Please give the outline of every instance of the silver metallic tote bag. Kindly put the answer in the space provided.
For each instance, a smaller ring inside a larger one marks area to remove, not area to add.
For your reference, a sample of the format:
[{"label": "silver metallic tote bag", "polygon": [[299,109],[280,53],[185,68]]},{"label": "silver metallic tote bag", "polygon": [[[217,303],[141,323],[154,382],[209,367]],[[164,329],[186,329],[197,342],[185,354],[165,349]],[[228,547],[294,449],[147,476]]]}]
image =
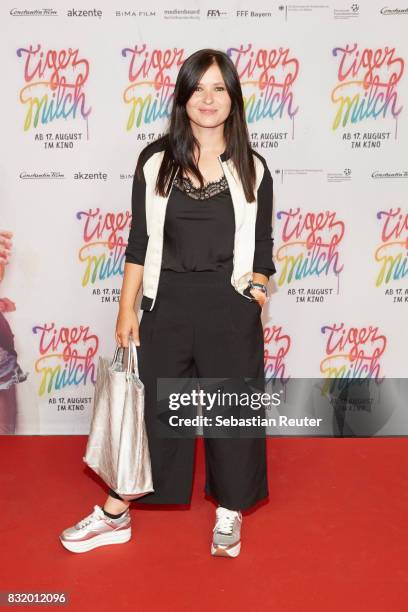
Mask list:
[{"label": "silver metallic tote bag", "polygon": [[144,416],[144,386],[139,377],[137,351],[134,341],[130,336],[128,350],[127,369],[123,368],[123,357],[126,349],[117,345],[112,361],[99,355],[96,381],[94,390],[93,413],[88,441],[83,461],[101,477],[107,485],[115,491],[125,500],[138,497],[154,491],[152,480],[151,465]]}]

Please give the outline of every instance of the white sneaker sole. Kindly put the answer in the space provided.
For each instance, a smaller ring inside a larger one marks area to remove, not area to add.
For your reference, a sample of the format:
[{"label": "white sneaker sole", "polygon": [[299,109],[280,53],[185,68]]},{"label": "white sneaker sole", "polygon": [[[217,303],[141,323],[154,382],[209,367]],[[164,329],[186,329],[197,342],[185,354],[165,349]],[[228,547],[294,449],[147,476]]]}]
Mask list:
[{"label": "white sneaker sole", "polygon": [[125,543],[131,539],[131,527],[126,529],[104,533],[84,541],[77,541],[63,540],[61,536],[59,536],[62,544],[65,548],[72,552],[79,553],[86,552],[100,546]]},{"label": "white sneaker sole", "polygon": [[236,557],[239,555],[241,547],[241,541],[233,545],[217,545],[212,542],[211,549],[211,555],[215,556],[224,557]]}]

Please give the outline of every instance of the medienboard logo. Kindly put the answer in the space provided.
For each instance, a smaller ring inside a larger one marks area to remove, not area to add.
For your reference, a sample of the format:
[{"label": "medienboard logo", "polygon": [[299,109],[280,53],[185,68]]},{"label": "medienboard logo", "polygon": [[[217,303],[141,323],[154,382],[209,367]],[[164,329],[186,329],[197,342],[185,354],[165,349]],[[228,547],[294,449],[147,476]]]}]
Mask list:
[{"label": "medienboard logo", "polygon": [[201,9],[190,9],[182,8],[184,9],[175,8],[173,9],[164,9],[163,15],[164,19],[200,19]]},{"label": "medienboard logo", "polygon": [[56,10],[50,8],[38,9],[29,9],[11,8],[10,11],[10,15],[16,17],[38,17],[55,16],[59,16]]}]

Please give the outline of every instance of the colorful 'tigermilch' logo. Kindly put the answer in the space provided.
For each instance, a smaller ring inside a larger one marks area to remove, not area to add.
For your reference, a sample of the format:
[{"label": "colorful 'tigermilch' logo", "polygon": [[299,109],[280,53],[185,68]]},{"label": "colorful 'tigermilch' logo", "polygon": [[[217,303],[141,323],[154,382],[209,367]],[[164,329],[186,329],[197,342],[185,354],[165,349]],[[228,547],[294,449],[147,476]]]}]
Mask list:
[{"label": "colorful 'tigermilch' logo", "polygon": [[146,44],[122,49],[122,55],[128,62],[128,84],[123,93],[123,100],[129,107],[129,112],[126,129],[131,130],[134,126],[138,127],[151,124],[158,120],[170,117],[172,99],[177,73],[184,60],[184,49],[178,48],[159,49],[155,48],[149,50]]},{"label": "colorful 'tigermilch' logo", "polygon": [[278,379],[285,383],[288,381],[289,377],[285,377],[286,366],[285,359],[291,347],[291,337],[287,334],[283,333],[282,326],[273,326],[264,326],[264,370],[266,379]]},{"label": "colorful 'tigermilch' logo", "polygon": [[24,127],[25,131],[63,119],[76,119],[87,120],[92,108],[87,103],[84,89],[89,77],[89,60],[80,57],[79,49],[43,49],[40,43],[35,46],[31,45],[17,49],[17,56],[23,60],[23,66],[24,86],[20,90],[20,101],[26,108]]},{"label": "colorful 'tigermilch' logo", "polygon": [[276,258],[279,263],[279,274],[277,282],[279,286],[310,277],[318,278],[324,275],[334,274],[338,275],[343,269],[344,265],[340,263],[339,247],[344,236],[345,230],[345,225],[343,221],[338,219],[336,211],[304,212],[299,207],[296,209],[282,210],[277,213],[277,219],[282,221],[281,238],[282,243],[276,253]]},{"label": "colorful 'tigermilch' logo", "polygon": [[378,274],[376,280],[376,286],[378,287],[384,284],[388,284],[394,281],[400,281],[408,276],[408,213],[403,213],[400,208],[391,208],[387,211],[383,210],[377,213],[377,218],[381,224],[381,243],[377,248],[375,252],[375,259],[379,264]]},{"label": "colorful 'tigermilch' logo", "polygon": [[123,275],[124,270],[125,252],[132,216],[129,211],[121,212],[109,212],[101,213],[100,208],[77,212],[76,217],[83,223],[83,246],[80,247],[78,256],[80,261],[84,264],[82,279],[82,287],[116,276]]},{"label": "colorful 'tigermilch' logo", "polygon": [[[294,99],[293,87],[299,74],[299,60],[291,56],[289,48],[270,49],[254,48],[252,44],[239,44],[226,50],[237,70],[241,81],[247,122],[252,123],[261,120],[288,117],[292,119],[298,111],[298,106],[294,106]],[[148,49],[147,44],[122,49],[122,55],[128,62],[128,84],[123,93],[123,100],[130,108],[126,126],[127,130],[144,125],[149,125],[161,119],[166,119],[170,117],[174,88],[178,72],[185,59],[185,48]]]},{"label": "colorful 'tigermilch' logo", "polygon": [[54,323],[39,325],[33,327],[33,333],[39,335],[39,356],[35,363],[35,370],[40,376],[40,382],[38,392],[39,396],[63,389],[67,387],[76,387],[96,382],[96,367],[95,358],[99,345],[99,337],[91,332],[89,326],[67,327],[57,328]]},{"label": "colorful 'tigermilch' logo", "polygon": [[362,122],[370,118],[377,119],[390,117],[396,120],[403,107],[398,105],[398,85],[404,73],[404,59],[397,56],[395,48],[384,47],[375,49],[359,47],[357,43],[333,48],[332,53],[338,60],[338,83],[332,91],[331,99],[337,109],[332,126],[332,130]]},{"label": "colorful 'tigermilch' logo", "polygon": [[326,355],[320,364],[320,370],[326,378],[334,378],[357,379],[372,378],[379,382],[381,365],[380,360],[386,349],[387,339],[385,335],[381,333],[378,327],[370,325],[365,327],[346,327],[343,322],[322,326],[321,332],[326,338]]},{"label": "colorful 'tigermilch' logo", "polygon": [[299,61],[288,48],[254,48],[252,44],[241,45],[234,47],[229,47],[226,52],[234,63],[240,78],[243,94],[246,119],[249,124],[265,119],[282,119],[287,117],[291,119],[297,114],[299,107],[294,105],[294,94],[293,89],[299,73]]}]

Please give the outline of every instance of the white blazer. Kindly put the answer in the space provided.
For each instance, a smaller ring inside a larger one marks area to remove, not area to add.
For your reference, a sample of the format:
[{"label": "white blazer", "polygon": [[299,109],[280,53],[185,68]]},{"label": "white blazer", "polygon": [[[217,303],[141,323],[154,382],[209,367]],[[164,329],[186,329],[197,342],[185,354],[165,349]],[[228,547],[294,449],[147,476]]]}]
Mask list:
[{"label": "white blazer", "polygon": [[[272,178],[263,157],[253,151],[256,174],[255,194],[256,201],[248,203],[241,182],[231,159],[227,159],[225,153],[218,157],[228,184],[233,204],[235,219],[235,227],[233,265],[231,283],[236,290],[242,294],[253,274],[253,266],[255,247],[255,228],[258,206],[258,198],[261,192],[263,197],[269,198],[267,203],[272,217]],[[143,292],[141,306],[143,310],[152,310],[155,303],[159,281],[162,261],[164,226],[167,203],[171,192],[172,186],[167,197],[163,197],[155,193],[155,184],[164,153],[164,148],[151,154],[143,165],[145,208],[145,220],[148,239],[145,252],[143,278]],[[131,248],[132,227],[129,236],[128,248],[125,253],[126,261],[135,262]],[[272,235],[272,225],[270,225],[269,237],[272,251],[273,240]],[[139,188],[139,199],[143,196]],[[136,215],[132,215],[132,221],[136,219]],[[138,204],[133,201],[133,208]],[[261,191],[260,185],[265,186]],[[269,183],[265,185],[268,177]]]}]

